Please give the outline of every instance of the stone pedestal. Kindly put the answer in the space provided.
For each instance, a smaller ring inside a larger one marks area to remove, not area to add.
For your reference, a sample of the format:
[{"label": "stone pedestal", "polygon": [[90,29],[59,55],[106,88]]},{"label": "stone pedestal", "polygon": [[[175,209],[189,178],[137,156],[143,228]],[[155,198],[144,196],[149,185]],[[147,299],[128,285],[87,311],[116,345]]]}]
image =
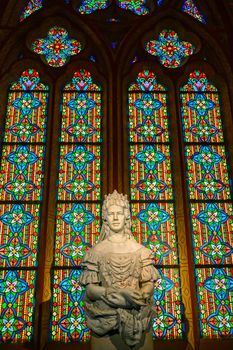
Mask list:
[{"label": "stone pedestal", "polygon": [[153,350],[153,345],[152,334],[151,332],[147,332],[140,343],[136,346],[134,347],[130,347],[126,345],[118,334],[113,335],[109,336],[99,337],[95,335],[92,335],[91,342],[91,350]]}]

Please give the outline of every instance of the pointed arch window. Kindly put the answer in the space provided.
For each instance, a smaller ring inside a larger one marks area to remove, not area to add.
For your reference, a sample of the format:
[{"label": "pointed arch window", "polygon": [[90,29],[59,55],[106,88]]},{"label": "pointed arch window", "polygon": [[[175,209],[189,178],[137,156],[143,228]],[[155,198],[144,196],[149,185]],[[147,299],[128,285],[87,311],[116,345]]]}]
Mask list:
[{"label": "pointed arch window", "polygon": [[154,72],[147,70],[143,70],[138,75],[135,83],[131,83],[128,90],[128,100],[129,132],[128,136],[129,144],[129,154],[130,192],[133,234],[136,239],[154,252],[155,263],[160,273],[160,279],[156,282],[154,296],[156,316],[153,322],[153,334],[155,338],[172,339],[178,339],[183,337],[184,327],[182,316],[182,303],[180,291],[180,277],[175,215],[173,180],[172,176],[170,132],[167,99],[167,91],[165,87],[157,82]]},{"label": "pointed arch window", "polygon": [[28,69],[22,73],[18,81],[11,84],[8,96],[8,105],[6,114],[1,152],[0,193],[0,225],[1,229],[0,242],[0,342],[31,342],[34,331],[33,323],[35,315],[35,295],[38,265],[38,252],[39,248],[41,207],[43,198],[43,187],[44,169],[48,95],[48,86],[40,82],[39,73],[33,69]]},{"label": "pointed arch window", "polygon": [[85,69],[81,69],[74,74],[71,82],[65,86],[62,93],[61,112],[60,151],[58,176],[56,222],[53,285],[52,317],[51,324],[52,341],[87,341],[90,337],[90,330],[86,327],[83,305],[84,288],[78,284],[80,273],[80,263],[86,251],[97,241],[100,230],[100,207],[102,191],[101,189],[102,179],[101,169],[102,163],[102,88],[93,82],[90,72]]},{"label": "pointed arch window", "polygon": [[223,123],[220,98],[218,89],[210,83],[205,73],[197,70],[190,74],[188,81],[180,90],[181,110],[183,126],[183,132],[185,147],[186,173],[190,211],[190,216],[192,227],[193,257],[195,268],[196,283],[199,313],[199,325],[202,338],[216,338],[233,335],[233,318],[232,301],[233,279],[232,273],[233,261],[233,241],[232,237],[233,223],[232,189],[223,128]]}]

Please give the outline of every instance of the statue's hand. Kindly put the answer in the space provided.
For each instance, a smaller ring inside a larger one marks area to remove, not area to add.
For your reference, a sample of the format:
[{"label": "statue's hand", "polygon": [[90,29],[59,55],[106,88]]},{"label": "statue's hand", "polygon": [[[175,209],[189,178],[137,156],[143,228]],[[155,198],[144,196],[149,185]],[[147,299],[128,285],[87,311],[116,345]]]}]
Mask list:
[{"label": "statue's hand", "polygon": [[119,291],[113,291],[115,292],[108,293],[106,297],[105,298],[106,301],[114,307],[117,307],[128,308],[130,305],[127,301],[125,297],[121,294],[120,295]]},{"label": "statue's hand", "polygon": [[121,295],[125,297],[126,300],[130,302],[133,306],[141,306],[145,305],[145,300],[141,292],[125,288],[127,289],[122,289],[119,291]]}]

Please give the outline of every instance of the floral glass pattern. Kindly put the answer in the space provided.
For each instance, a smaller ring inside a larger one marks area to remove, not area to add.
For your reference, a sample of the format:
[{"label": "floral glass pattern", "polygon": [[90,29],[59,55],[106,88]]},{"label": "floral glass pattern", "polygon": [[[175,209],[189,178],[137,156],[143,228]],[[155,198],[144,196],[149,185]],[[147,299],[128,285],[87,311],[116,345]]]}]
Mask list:
[{"label": "floral glass pattern", "polygon": [[[117,0],[117,4],[121,9],[128,10],[137,15],[145,15],[149,13],[149,9],[146,6],[146,0],[124,0],[126,1],[121,0]],[[83,0],[77,10],[79,12],[82,14],[90,14],[98,10],[107,9],[110,5],[110,1],[105,0],[96,0],[98,1],[90,0]]]},{"label": "floral glass pattern", "polygon": [[102,94],[100,86],[93,83],[91,75],[87,70],[81,69],[74,74],[72,81],[65,86],[63,90],[61,108],[60,158],[59,162],[57,196],[57,211],[55,241],[55,249],[53,287],[53,299],[52,304],[53,314],[51,324],[51,332],[52,340],[66,342],[73,341],[84,342],[90,339],[90,332],[86,326],[83,308],[84,289],[79,285],[79,278],[80,272],[79,265],[86,251],[96,242],[100,229],[101,170],[102,136],[101,122],[102,118]]},{"label": "floral glass pattern", "polygon": [[206,21],[203,15],[198,9],[196,5],[194,0],[184,0],[182,7],[182,11],[193,17],[197,20],[205,24],[206,24]]},{"label": "floral glass pattern", "polygon": [[182,87],[180,93],[184,140],[187,175],[187,185],[189,193],[190,213],[192,225],[192,237],[194,253],[195,273],[196,278],[201,337],[215,338],[230,337],[233,333],[233,316],[232,312],[233,292],[232,268],[233,264],[233,240],[232,236],[233,222],[232,190],[231,186],[226,149],[224,139],[220,98],[217,88],[210,83],[204,73],[200,71],[195,71],[190,74],[187,84]]},{"label": "floral glass pattern", "polygon": [[128,95],[129,132],[130,176],[130,194],[132,214],[132,228],[135,238],[154,252],[155,263],[159,268],[161,277],[156,283],[154,295],[156,316],[153,321],[153,334],[154,338],[173,339],[183,338],[184,326],[182,320],[183,311],[180,290],[180,283],[178,253],[176,231],[174,199],[171,160],[171,152],[169,123],[167,107],[167,92],[163,85],[158,83],[153,72],[145,70],[138,74],[136,81],[129,86]]},{"label": "floral glass pattern", "polygon": [[43,0],[30,0],[27,5],[24,9],[20,17],[20,21],[22,22],[24,20],[36,11],[42,8],[43,4]]},{"label": "floral glass pattern", "polygon": [[59,67],[63,66],[67,63],[70,58],[70,56],[79,54],[82,49],[82,44],[78,41],[74,39],[70,39],[67,30],[57,26],[53,26],[48,32],[46,38],[42,39],[37,39],[33,42],[32,46],[32,50],[36,53],[43,56],[45,60],[50,66],[55,67]]},{"label": "floral glass pattern", "polygon": [[84,0],[80,3],[82,4],[78,7],[77,6],[77,11],[81,13],[82,14],[90,14],[98,10],[106,9],[109,5],[109,1],[107,0]]},{"label": "floral glass pattern", "polygon": [[118,0],[117,2],[119,7],[126,10],[130,10],[132,12],[137,15],[145,15],[149,14],[149,10],[146,6],[146,0]]},{"label": "floral glass pattern", "polygon": [[23,72],[19,80],[11,85],[8,96],[8,105],[1,149],[0,184],[0,227],[1,231],[0,238],[0,342],[24,343],[32,341],[33,331],[33,322],[35,310],[35,287],[37,272],[37,262],[41,207],[43,187],[46,129],[48,94],[48,87],[40,82],[39,73],[33,69],[29,69]]},{"label": "floral glass pattern", "polygon": [[167,68],[175,68],[179,67],[184,64],[188,57],[193,54],[195,49],[194,45],[188,42],[180,40],[178,34],[174,30],[168,29],[163,29],[159,35],[158,40],[152,40],[148,41],[145,45],[145,50],[150,54],[159,58],[161,64]]}]

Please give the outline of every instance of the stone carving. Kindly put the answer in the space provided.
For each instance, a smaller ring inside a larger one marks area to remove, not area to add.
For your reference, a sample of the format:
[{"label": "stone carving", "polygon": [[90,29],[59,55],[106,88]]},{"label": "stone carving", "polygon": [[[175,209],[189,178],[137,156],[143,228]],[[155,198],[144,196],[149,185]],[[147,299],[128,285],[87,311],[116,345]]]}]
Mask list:
[{"label": "stone carving", "polygon": [[[126,349],[130,348],[150,350],[153,345],[152,341],[146,345],[144,339],[150,329],[152,312],[154,281],[158,279],[159,275],[152,263],[153,256],[151,251],[134,240],[131,230],[131,218],[129,204],[127,197],[115,192],[106,196],[103,205],[102,213],[103,223],[99,241],[94,247],[87,252],[82,263],[83,271],[81,278],[81,284],[86,286],[85,311],[88,326],[94,333],[95,339],[102,339],[99,343],[99,349]],[[109,342],[105,348],[103,339],[111,339],[115,339],[119,338],[115,345],[111,347]],[[92,346],[92,349],[97,349],[98,347]],[[116,345],[123,341],[122,345]]]}]

